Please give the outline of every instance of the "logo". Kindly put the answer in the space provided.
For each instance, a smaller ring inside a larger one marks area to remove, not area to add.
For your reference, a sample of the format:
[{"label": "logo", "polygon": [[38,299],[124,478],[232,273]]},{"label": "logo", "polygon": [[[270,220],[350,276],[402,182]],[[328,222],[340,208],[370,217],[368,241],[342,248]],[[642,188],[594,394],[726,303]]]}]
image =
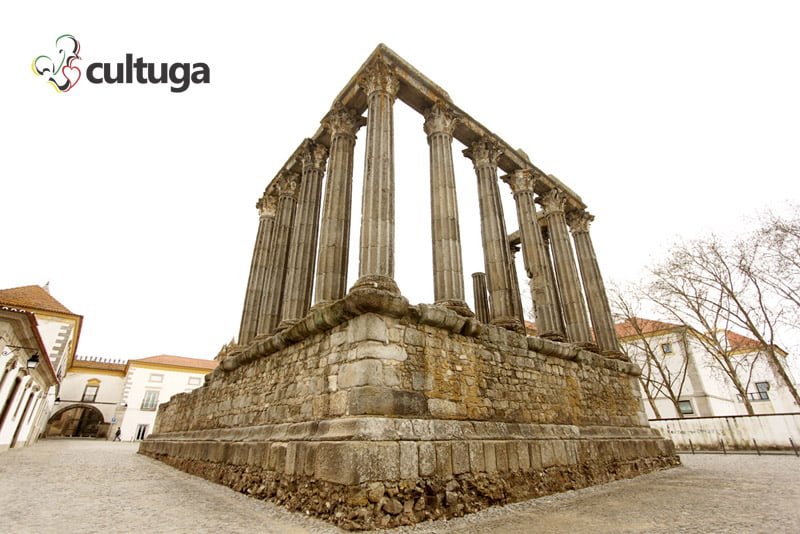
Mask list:
[{"label": "logo", "polygon": [[58,37],[55,42],[57,53],[54,59],[47,55],[41,55],[34,58],[32,65],[33,72],[43,78],[59,92],[64,93],[69,91],[77,84],[81,77],[81,70],[71,64],[79,58],[80,44],[76,38],[68,33]]},{"label": "logo", "polygon": [[[105,62],[92,62],[86,69],[86,79],[93,84],[170,84],[170,92],[177,93],[186,91],[191,84],[210,83],[210,67],[205,63],[178,62],[170,64],[163,62],[159,63],[145,62],[141,56],[134,59],[134,54],[126,53],[124,61],[115,63]],[[83,59],[78,55],[81,45],[73,35],[65,34],[56,39],[57,56],[55,61],[45,54],[33,59],[32,68],[35,74],[42,77],[59,92],[64,93],[72,89],[81,78],[81,70],[72,64],[75,60]]]}]

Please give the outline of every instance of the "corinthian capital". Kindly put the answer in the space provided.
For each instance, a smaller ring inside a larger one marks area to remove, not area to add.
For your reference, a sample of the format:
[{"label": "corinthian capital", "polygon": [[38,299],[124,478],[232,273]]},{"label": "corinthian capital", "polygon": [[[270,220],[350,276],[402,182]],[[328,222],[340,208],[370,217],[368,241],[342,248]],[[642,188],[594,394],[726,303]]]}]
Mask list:
[{"label": "corinthian capital", "polygon": [[423,128],[428,137],[435,134],[443,133],[452,136],[455,127],[458,120],[449,108],[438,100],[433,106],[424,113],[425,120]]},{"label": "corinthian capital", "polygon": [[310,139],[304,140],[300,157],[303,165],[303,170],[311,168],[324,171],[325,166],[328,154],[328,150],[325,146]]},{"label": "corinthian capital", "polygon": [[359,85],[365,92],[368,96],[377,91],[383,92],[387,94],[393,99],[395,98],[399,87],[399,80],[390,67],[385,61],[379,58],[366,67],[358,81]]},{"label": "corinthian capital", "polygon": [[276,212],[277,202],[277,198],[274,193],[265,191],[264,195],[260,198],[256,204],[256,207],[259,211],[259,215],[262,217],[274,217]]},{"label": "corinthian capital", "polygon": [[545,215],[556,213],[563,213],[566,200],[565,196],[559,189],[552,189],[540,197],[540,201],[544,209]]},{"label": "corinthian capital", "polygon": [[496,168],[500,156],[502,152],[496,140],[484,137],[472,144],[470,148],[463,151],[464,155],[472,160],[475,168],[489,165]]},{"label": "corinthian capital", "polygon": [[538,174],[532,169],[518,169],[512,173],[501,177],[502,180],[509,185],[514,195],[515,195],[525,192],[533,193],[535,184]]},{"label": "corinthian capital", "polygon": [[301,177],[295,172],[288,171],[284,169],[279,173],[279,183],[277,183],[278,193],[280,197],[285,198],[295,199],[297,195],[298,185]]},{"label": "corinthian capital", "polygon": [[330,131],[331,139],[337,136],[344,135],[355,138],[356,133],[366,122],[367,120],[351,109],[338,102],[321,121],[323,126]]},{"label": "corinthian capital", "polygon": [[590,223],[594,220],[594,216],[584,211],[577,212],[576,211],[568,213],[566,219],[572,233],[585,233],[589,232]]}]

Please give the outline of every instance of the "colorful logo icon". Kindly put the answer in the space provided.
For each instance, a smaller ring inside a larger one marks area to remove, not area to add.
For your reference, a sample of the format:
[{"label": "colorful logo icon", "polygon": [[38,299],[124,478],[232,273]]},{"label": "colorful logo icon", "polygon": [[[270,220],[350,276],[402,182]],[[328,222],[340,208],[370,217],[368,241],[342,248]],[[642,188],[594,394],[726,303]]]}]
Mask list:
[{"label": "colorful logo icon", "polygon": [[79,58],[80,44],[74,36],[69,34],[65,34],[58,37],[55,42],[57,52],[54,60],[49,55],[41,55],[34,58],[32,65],[33,72],[43,78],[59,92],[64,93],[69,91],[77,84],[81,77],[81,70],[71,64]]}]

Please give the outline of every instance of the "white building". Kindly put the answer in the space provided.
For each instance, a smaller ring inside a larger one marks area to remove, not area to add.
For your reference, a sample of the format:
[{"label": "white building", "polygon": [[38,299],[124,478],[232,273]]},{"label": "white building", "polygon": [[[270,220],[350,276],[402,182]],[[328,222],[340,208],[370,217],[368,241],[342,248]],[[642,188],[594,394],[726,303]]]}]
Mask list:
[{"label": "white building", "polygon": [[[635,318],[636,326],[629,320],[615,326],[623,351],[643,369],[640,384],[648,418],[653,419],[661,418],[727,416],[747,414],[744,400],[728,375],[721,370],[720,364],[700,341],[696,332],[685,326],[658,321]],[[756,415],[799,412],[800,408],[795,403],[785,383],[775,371],[762,346],[756,340],[728,331],[718,333],[723,346],[727,347],[735,374],[747,392],[747,397]],[[791,377],[791,372],[785,362],[786,352],[775,346],[775,352],[787,374]],[[677,398],[678,408],[669,396],[667,385]]]},{"label": "white building", "polygon": [[202,385],[206,374],[214,370],[218,363],[217,361],[162,355],[129,361],[121,401],[118,407],[116,419],[121,430],[121,440],[143,440],[152,430],[158,406],[167,401],[175,394],[189,392]]},{"label": "white building", "polygon": [[42,431],[55,398],[59,383],[77,346],[83,318],[72,313],[49,294],[45,288],[37,285],[0,290],[0,450],[27,445],[34,443]]},{"label": "white building", "polygon": [[175,394],[191,391],[203,384],[205,375],[216,367],[217,361],[161,355],[124,362],[100,358],[78,357],[74,359],[63,381],[47,430],[47,436],[77,436],[113,439],[119,428],[122,440],[140,440],[147,436],[152,429],[158,405],[167,401]]},{"label": "white building", "polygon": [[121,401],[127,366],[126,361],[97,358],[83,358],[78,356],[74,358],[62,382],[50,416],[47,428],[47,437],[95,437],[106,438],[111,435],[111,428],[114,423],[118,406]]}]

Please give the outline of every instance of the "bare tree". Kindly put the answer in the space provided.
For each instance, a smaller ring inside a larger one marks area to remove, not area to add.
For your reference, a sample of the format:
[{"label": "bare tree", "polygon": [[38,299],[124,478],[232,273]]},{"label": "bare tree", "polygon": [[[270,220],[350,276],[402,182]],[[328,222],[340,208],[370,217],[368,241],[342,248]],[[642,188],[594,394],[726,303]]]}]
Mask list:
[{"label": "bare tree", "polygon": [[[757,277],[742,268],[746,265],[753,265],[757,254],[740,241],[734,248],[726,248],[715,236],[709,238],[678,244],[672,249],[669,260],[651,270],[654,278],[651,295],[658,304],[675,319],[694,330],[694,335],[717,363],[717,367],[731,382],[744,402],[748,414],[754,414],[747,391],[755,362],[763,353],[773,365],[777,359],[774,348],[775,327],[782,312],[771,307],[761,287],[756,283]],[[743,355],[739,347],[731,343],[726,333],[732,330],[743,330],[753,335],[762,347],[760,351]],[[776,371],[792,392],[797,395],[781,364]]]},{"label": "bare tree", "polygon": [[621,344],[621,348],[631,361],[638,364],[642,370],[639,381],[656,418],[662,418],[655,399],[661,395],[671,401],[679,418],[683,417],[679,402],[686,379],[688,368],[688,350],[667,354],[660,350],[660,343],[649,332],[647,321],[641,318],[641,300],[648,300],[639,289],[630,289],[624,292],[617,287],[611,290],[611,302],[616,320],[621,321],[629,326],[634,334]]},{"label": "bare tree", "polygon": [[740,277],[746,282],[740,292],[731,296],[733,307],[731,312],[739,326],[753,336],[763,347],[768,364],[790,392],[796,405],[800,406],[800,396],[783,359],[777,352],[777,337],[779,329],[796,329],[800,318],[800,217],[784,218],[769,214],[756,232],[736,241],[727,257],[722,250],[712,250],[716,261],[733,263],[732,274],[727,278]]},{"label": "bare tree", "polygon": [[753,266],[758,276],[790,309],[791,321],[784,325],[795,329],[800,321],[800,214],[800,206],[791,206],[790,212],[792,216],[781,216],[770,212],[762,216],[760,226],[753,237],[754,241],[758,244],[758,263]]}]

